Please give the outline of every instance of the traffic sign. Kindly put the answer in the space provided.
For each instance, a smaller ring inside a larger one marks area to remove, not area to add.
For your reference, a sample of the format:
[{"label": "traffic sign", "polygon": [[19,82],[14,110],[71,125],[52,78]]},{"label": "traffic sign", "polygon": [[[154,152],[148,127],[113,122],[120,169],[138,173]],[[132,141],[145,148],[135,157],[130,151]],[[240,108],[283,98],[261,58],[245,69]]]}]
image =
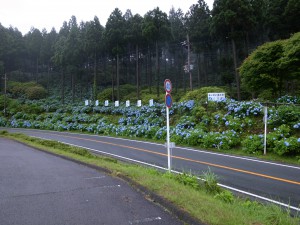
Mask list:
[{"label": "traffic sign", "polygon": [[172,84],[170,80],[168,79],[167,78],[164,82],[164,88],[167,93],[171,93],[172,89]]},{"label": "traffic sign", "polygon": [[171,108],[172,104],[172,98],[170,94],[166,94],[165,97],[165,103],[168,108]]},{"label": "traffic sign", "polygon": [[169,117],[169,109],[172,105],[172,98],[170,94],[172,90],[172,84],[170,80],[168,79],[167,78],[164,82],[164,88],[166,92],[165,99],[166,108],[166,112],[167,130],[167,143],[168,161],[168,169],[170,173],[171,171],[171,157],[170,140],[170,134]]}]

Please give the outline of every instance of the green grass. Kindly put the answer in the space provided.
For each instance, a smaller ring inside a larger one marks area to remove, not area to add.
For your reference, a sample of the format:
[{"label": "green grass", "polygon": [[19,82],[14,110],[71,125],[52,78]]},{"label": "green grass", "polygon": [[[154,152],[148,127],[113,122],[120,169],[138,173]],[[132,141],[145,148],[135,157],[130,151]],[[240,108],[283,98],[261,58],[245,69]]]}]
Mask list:
[{"label": "green grass", "polygon": [[[183,210],[196,219],[206,224],[215,225],[299,225],[300,217],[291,217],[288,211],[281,209],[274,205],[266,205],[248,200],[235,197],[232,198],[232,194],[227,191],[221,190],[216,193],[210,192],[206,187],[204,182],[199,181],[193,176],[189,174],[177,175],[160,172],[152,168],[148,168],[119,161],[111,158],[100,156],[96,156],[83,149],[74,147],[53,141],[43,140],[26,136],[22,134],[11,134],[4,131],[0,131],[0,136],[13,139],[22,142],[39,149],[60,155],[109,170],[111,175],[125,177],[162,197],[174,205]],[[213,176],[211,173],[207,175]]]}]

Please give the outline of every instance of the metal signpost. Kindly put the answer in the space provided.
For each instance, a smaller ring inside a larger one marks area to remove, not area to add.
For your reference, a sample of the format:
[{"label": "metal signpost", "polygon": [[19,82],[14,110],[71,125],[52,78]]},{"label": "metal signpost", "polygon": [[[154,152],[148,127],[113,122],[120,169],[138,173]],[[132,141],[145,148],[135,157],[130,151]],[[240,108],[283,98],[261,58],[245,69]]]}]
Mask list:
[{"label": "metal signpost", "polygon": [[166,109],[167,127],[167,144],[168,162],[168,169],[170,173],[171,171],[171,162],[170,145],[170,134],[169,129],[170,131],[169,122],[169,109],[172,105],[172,98],[170,94],[172,90],[172,85],[170,80],[168,79],[167,78],[164,82],[164,88],[166,92],[165,99]]},{"label": "metal signpost", "polygon": [[264,109],[264,120],[263,118],[264,124],[264,155],[266,155],[267,139],[267,119],[268,115],[267,106],[265,106]]}]

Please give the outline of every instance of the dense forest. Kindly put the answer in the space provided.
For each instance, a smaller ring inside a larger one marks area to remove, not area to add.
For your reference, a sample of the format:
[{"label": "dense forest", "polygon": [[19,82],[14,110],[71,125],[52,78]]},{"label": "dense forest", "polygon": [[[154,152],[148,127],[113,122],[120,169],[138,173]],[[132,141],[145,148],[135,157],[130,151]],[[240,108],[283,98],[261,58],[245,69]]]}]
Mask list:
[{"label": "dense forest", "polygon": [[[5,73],[9,84],[34,81],[45,89],[49,95],[58,93],[63,104],[68,93],[72,102],[86,98],[95,100],[104,89],[110,88],[112,100],[121,100],[123,96],[119,87],[126,84],[134,87],[135,99],[139,99],[141,90],[146,89],[151,93],[158,95],[163,91],[163,81],[167,78],[171,79],[174,87],[174,93],[180,89],[184,91],[206,86],[223,86],[232,97],[239,100],[253,98],[263,95],[265,91],[270,91],[271,96],[275,97],[285,94],[295,94],[299,89],[299,49],[290,54],[297,57],[293,64],[297,72],[293,71],[286,75],[290,67],[284,66],[279,73],[275,68],[268,74],[264,69],[263,73],[268,75],[260,89],[256,89],[256,84],[247,71],[254,66],[248,56],[259,46],[267,42],[277,43],[272,45],[268,57],[274,56],[283,49],[290,48],[289,52],[294,46],[293,42],[287,47],[274,41],[290,38],[294,34],[300,31],[300,0],[215,0],[211,11],[204,0],[200,0],[195,4],[185,13],[180,9],[170,9],[169,13],[162,12],[158,7],[148,11],[145,15],[133,15],[129,9],[123,13],[117,8],[111,13],[104,27],[96,16],[93,20],[85,22],[78,22],[76,16],[72,16],[69,21],[65,21],[58,32],[54,29],[49,32],[33,28],[24,35],[16,28],[12,27],[7,28],[0,25],[0,74],[3,79]],[[274,90],[274,80],[276,76],[280,76],[280,82]],[[5,80],[0,78],[1,93],[4,93]],[[300,34],[293,37],[299,46]],[[245,59],[249,64],[241,66]],[[240,72],[244,72],[242,79]]]}]

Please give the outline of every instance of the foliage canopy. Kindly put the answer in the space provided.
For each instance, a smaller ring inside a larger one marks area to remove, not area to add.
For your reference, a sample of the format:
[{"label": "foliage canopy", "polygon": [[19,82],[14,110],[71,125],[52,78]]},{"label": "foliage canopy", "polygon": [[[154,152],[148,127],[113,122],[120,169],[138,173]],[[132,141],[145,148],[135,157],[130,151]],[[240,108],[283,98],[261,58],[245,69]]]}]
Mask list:
[{"label": "foliage canopy", "polygon": [[271,89],[274,96],[278,96],[281,95],[284,89],[284,85],[289,85],[293,80],[293,83],[297,83],[299,79],[300,73],[300,33],[295,33],[290,39],[284,40],[280,40],[266,43],[259,47],[247,58],[245,60],[240,68],[240,73],[242,78],[242,82],[244,86],[248,91],[256,94],[261,92],[267,89]]}]

